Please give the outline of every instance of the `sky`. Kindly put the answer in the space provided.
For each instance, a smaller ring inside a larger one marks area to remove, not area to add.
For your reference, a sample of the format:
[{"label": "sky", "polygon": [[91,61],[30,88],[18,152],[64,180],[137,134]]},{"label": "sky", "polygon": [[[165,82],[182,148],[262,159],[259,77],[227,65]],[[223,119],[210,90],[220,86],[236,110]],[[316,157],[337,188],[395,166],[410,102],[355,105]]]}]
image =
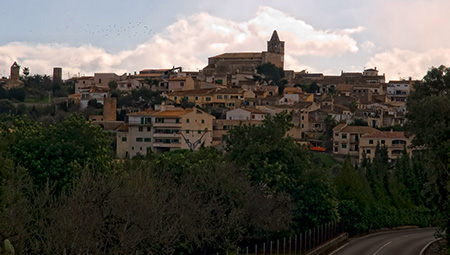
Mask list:
[{"label": "sky", "polygon": [[62,67],[64,79],[78,75],[92,75],[98,72],[133,73],[143,69],[181,66],[185,70],[200,70],[206,66],[208,58],[226,52],[259,52],[265,50],[273,30],[277,30],[281,40],[285,41],[285,70],[318,72],[330,75],[338,75],[342,72],[362,71],[366,68],[376,68],[390,80],[413,78],[421,79],[431,66],[450,65],[450,15],[446,15],[450,7],[450,0],[281,0],[274,1],[258,0],[198,0],[182,1],[130,0],[126,1],[110,0],[89,1],[85,0],[0,0],[0,75],[9,77],[11,64],[15,61],[23,67],[28,67],[32,74],[52,74],[53,67]]}]

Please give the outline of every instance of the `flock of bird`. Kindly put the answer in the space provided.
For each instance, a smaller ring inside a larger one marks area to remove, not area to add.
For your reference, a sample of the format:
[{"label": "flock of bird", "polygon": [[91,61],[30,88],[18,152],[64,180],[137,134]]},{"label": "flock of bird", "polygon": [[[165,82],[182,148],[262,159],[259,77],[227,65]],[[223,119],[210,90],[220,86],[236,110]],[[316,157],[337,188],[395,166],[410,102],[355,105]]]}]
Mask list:
[{"label": "flock of bird", "polygon": [[84,32],[90,34],[95,35],[99,35],[103,37],[119,37],[126,36],[129,38],[145,35],[151,35],[156,33],[146,25],[144,25],[139,21],[137,22],[128,22],[127,26],[122,25],[112,24],[105,28],[102,28],[98,25],[96,25],[94,30],[88,23],[86,28],[84,28]]}]

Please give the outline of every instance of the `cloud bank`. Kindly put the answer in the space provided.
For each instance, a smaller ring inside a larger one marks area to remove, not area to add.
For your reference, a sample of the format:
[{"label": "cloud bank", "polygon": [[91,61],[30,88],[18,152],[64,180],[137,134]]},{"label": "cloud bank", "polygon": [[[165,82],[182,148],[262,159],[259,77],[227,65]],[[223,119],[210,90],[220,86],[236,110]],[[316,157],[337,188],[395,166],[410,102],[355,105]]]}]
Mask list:
[{"label": "cloud bank", "polygon": [[72,46],[67,44],[32,44],[24,42],[13,42],[0,47],[0,74],[9,75],[9,68],[15,60],[23,67],[29,67],[33,74],[52,74],[52,67],[62,67],[66,79],[69,72],[71,76],[78,73],[91,75],[95,72],[114,72],[119,74],[127,72],[132,72],[147,68],[163,68],[178,66],[191,70],[202,69],[207,63],[207,58],[225,52],[258,51],[266,50],[266,44],[274,29],[278,31],[281,40],[286,41],[286,69],[299,70],[306,69],[315,70],[300,61],[302,56],[315,56],[327,58],[348,53],[355,53],[359,51],[357,43],[351,36],[362,31],[362,27],[339,30],[318,30],[303,21],[270,7],[260,7],[253,18],[245,22],[237,22],[216,17],[203,13],[180,19],[132,50],[109,53],[103,48],[93,45]]}]

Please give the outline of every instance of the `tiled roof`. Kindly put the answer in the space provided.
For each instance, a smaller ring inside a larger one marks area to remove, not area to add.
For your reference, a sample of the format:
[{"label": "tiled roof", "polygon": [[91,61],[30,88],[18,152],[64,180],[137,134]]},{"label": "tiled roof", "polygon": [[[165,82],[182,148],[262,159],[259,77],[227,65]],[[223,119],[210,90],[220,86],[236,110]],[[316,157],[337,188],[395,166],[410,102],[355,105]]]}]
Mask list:
[{"label": "tiled roof", "polygon": [[151,115],[157,112],[158,111],[155,111],[151,109],[147,109],[147,110],[137,112],[133,112],[126,115],[135,116],[144,116]]},{"label": "tiled roof", "polygon": [[375,131],[370,133],[369,133],[362,136],[364,138],[406,138],[403,131]]},{"label": "tiled roof", "polygon": [[250,59],[261,59],[262,57],[262,53],[258,52],[244,52],[240,53],[225,53],[211,57],[210,58],[216,59],[214,58],[221,59],[243,59],[241,58]]},{"label": "tiled roof", "polygon": [[376,129],[371,127],[365,126],[348,126],[348,125],[339,131],[344,132],[354,133],[352,132],[359,133],[369,133],[377,131]]},{"label": "tiled roof", "polygon": [[341,84],[345,82],[345,81],[344,77],[340,76],[330,76],[326,75],[328,76],[324,76],[322,81],[320,83],[324,85],[333,84]]},{"label": "tiled roof", "polygon": [[159,112],[152,114],[157,117],[175,117],[184,115],[193,111],[193,109],[184,109],[182,110],[167,110]]},{"label": "tiled roof", "polygon": [[211,95],[215,93],[216,89],[214,88],[210,89],[205,89],[193,90],[179,91],[175,91],[168,93],[168,96],[192,96],[207,95]]},{"label": "tiled roof", "polygon": [[183,81],[187,80],[188,77],[173,77],[168,80],[170,81]]},{"label": "tiled roof", "polygon": [[216,94],[241,94],[245,91],[241,88],[222,88],[218,90],[217,89]]}]

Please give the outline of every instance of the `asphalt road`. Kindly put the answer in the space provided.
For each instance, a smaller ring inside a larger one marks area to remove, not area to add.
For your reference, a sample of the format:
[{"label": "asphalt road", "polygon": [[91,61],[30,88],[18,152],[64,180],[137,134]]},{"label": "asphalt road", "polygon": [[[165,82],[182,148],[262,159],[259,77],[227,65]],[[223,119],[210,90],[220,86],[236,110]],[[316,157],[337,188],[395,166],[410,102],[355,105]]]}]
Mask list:
[{"label": "asphalt road", "polygon": [[374,234],[353,240],[345,246],[331,254],[336,255],[419,255],[422,249],[431,241],[435,239],[434,235],[436,228],[426,228],[424,229],[417,229],[385,232]]}]

